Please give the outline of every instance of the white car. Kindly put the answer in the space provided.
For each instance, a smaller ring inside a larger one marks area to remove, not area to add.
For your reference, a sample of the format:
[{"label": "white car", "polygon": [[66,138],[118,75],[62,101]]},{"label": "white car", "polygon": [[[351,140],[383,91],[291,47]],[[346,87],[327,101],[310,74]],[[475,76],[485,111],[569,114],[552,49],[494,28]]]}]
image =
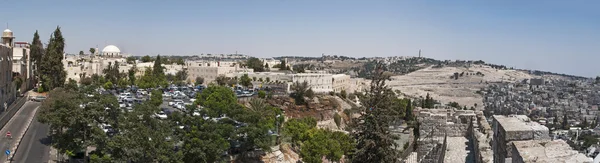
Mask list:
[{"label": "white car", "polygon": [[200,113],[196,111],[197,112],[193,112],[192,116],[200,116]]},{"label": "white car", "polygon": [[177,105],[177,109],[181,109],[181,110],[185,109],[185,105],[181,103]]},{"label": "white car", "polygon": [[184,102],[181,100],[174,100],[168,103],[170,107],[171,106],[176,106],[174,105]]},{"label": "white car", "polygon": [[155,115],[157,116],[155,117],[158,117],[160,119],[167,119],[167,115],[162,111],[161,111]]}]

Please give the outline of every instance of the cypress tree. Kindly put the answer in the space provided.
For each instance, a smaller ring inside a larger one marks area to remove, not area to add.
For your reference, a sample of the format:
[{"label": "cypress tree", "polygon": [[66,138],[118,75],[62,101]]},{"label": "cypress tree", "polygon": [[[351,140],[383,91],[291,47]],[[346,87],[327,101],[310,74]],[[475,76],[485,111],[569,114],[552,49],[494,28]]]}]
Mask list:
[{"label": "cypress tree", "polygon": [[48,91],[58,87],[62,87],[65,83],[66,77],[66,72],[63,65],[62,61],[64,57],[64,39],[60,30],[60,27],[57,26],[56,30],[54,32],[51,36],[49,42],[45,55],[43,55],[41,62],[40,69],[42,84],[42,88],[46,91]]},{"label": "cypress tree", "polygon": [[40,75],[40,69],[42,57],[44,52],[44,48],[39,36],[37,29],[36,31],[33,38],[32,43],[30,47],[30,52],[31,60],[34,64],[34,68],[33,66],[34,71],[34,75],[39,81]]},{"label": "cypress tree", "polygon": [[161,86],[165,87],[168,85],[165,74],[164,73],[164,67],[162,67],[162,63],[160,55],[158,55],[154,62],[154,64],[152,70],[152,75],[154,78],[154,80],[153,80],[156,84],[157,86]]},{"label": "cypress tree", "polygon": [[373,76],[370,89],[361,97],[361,101],[364,107],[360,117],[354,120],[353,123],[354,130],[351,134],[356,141],[356,151],[350,156],[353,163],[354,162],[398,162],[399,153],[396,149],[397,145],[394,141],[399,138],[391,133],[389,127],[391,123],[397,119],[397,115],[395,115],[391,105],[396,98],[395,94],[390,88],[386,86],[385,81],[389,79],[390,75],[382,70],[382,64],[378,64],[376,71]]},{"label": "cypress tree", "polygon": [[412,111],[413,113],[412,103],[410,99],[409,98],[406,108],[406,113],[404,119],[404,120],[409,121],[413,120],[413,115]]}]

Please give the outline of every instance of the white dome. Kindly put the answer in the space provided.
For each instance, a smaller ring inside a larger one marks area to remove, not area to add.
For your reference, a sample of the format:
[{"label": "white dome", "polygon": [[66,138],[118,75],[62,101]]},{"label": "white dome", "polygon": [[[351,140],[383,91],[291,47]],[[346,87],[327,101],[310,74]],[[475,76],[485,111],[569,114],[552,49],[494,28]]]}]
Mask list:
[{"label": "white dome", "polygon": [[6,29],[2,32],[13,32],[9,29]]},{"label": "white dome", "polygon": [[117,47],[113,45],[109,45],[105,47],[102,51],[104,53],[120,53],[120,49]]}]

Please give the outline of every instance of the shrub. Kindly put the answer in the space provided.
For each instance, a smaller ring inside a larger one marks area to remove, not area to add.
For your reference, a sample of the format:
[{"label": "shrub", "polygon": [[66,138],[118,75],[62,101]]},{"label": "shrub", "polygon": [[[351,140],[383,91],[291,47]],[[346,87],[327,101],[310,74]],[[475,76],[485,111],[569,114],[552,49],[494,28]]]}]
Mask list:
[{"label": "shrub", "polygon": [[259,91],[258,92],[258,96],[259,98],[263,98],[263,100],[266,96],[266,92],[262,90],[261,90]]},{"label": "shrub", "polygon": [[332,90],[331,92],[330,90],[329,95],[334,96],[335,94]]},{"label": "shrub", "polygon": [[105,83],[103,87],[104,87],[104,89],[108,90],[112,88],[113,87],[113,83],[109,81]]}]

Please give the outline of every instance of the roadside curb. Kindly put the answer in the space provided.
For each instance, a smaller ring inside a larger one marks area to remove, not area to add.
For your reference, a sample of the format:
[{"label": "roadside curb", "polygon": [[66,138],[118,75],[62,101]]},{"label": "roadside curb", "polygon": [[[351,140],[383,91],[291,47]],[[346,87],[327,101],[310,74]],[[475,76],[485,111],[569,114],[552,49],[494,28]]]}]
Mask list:
[{"label": "roadside curb", "polygon": [[[27,127],[23,132],[19,133],[19,137],[17,142],[16,143],[11,149],[12,152],[9,158],[5,163],[10,163],[15,155],[21,142],[31,125],[33,120],[37,116],[37,112],[40,106],[39,106],[35,108],[33,112],[34,114],[35,115],[30,118],[29,118],[27,123]],[[20,109],[19,111],[21,111]],[[16,115],[18,115],[17,113]]]}]

